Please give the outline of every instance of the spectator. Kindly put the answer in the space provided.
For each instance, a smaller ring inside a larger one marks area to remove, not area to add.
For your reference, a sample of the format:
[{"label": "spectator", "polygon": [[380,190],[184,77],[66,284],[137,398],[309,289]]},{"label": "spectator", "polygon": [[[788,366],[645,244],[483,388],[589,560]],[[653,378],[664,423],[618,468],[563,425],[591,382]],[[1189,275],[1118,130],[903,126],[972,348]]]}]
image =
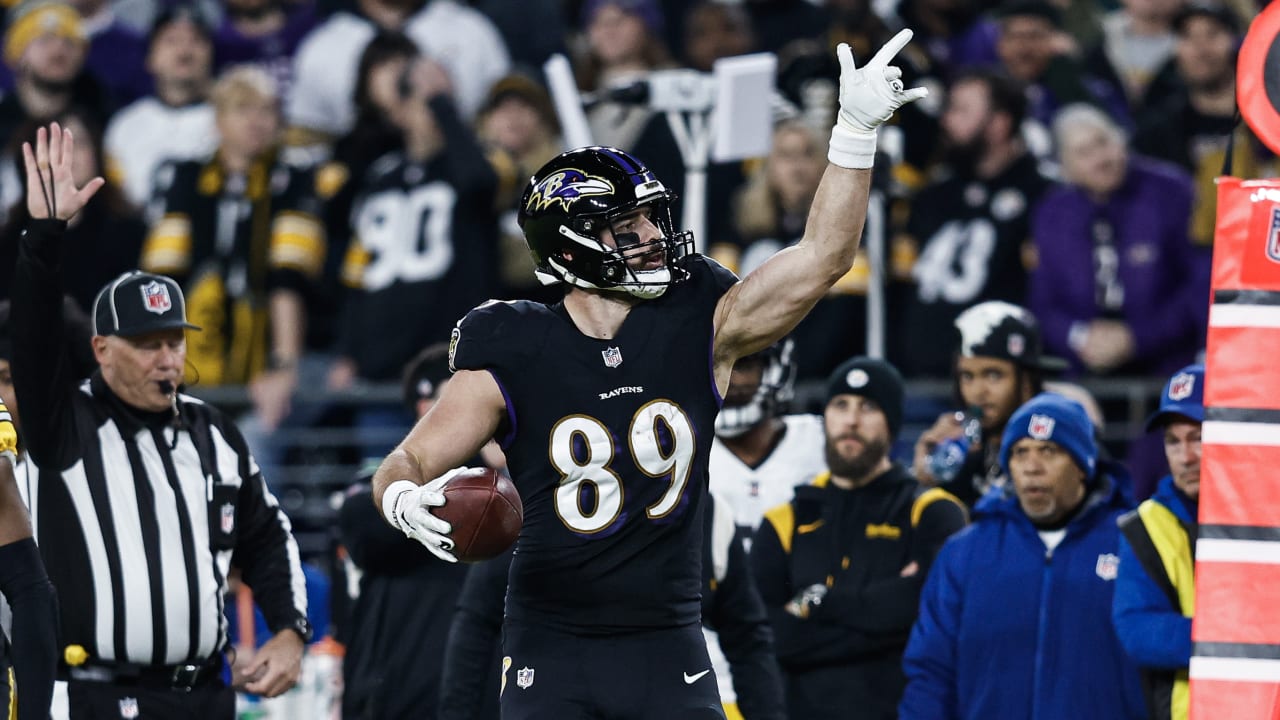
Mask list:
[{"label": "spectator", "polygon": [[1149,717],[1167,720],[1187,720],[1189,707],[1188,672],[1192,647],[1192,618],[1196,609],[1193,546],[1197,537],[1198,499],[1200,483],[1201,425],[1204,419],[1203,393],[1204,366],[1191,364],[1174,374],[1165,386],[1158,411],[1147,421],[1147,430],[1161,430],[1170,473],[1161,480],[1154,496],[1141,504],[1136,511],[1120,517],[1119,525],[1122,535],[1119,548],[1120,571],[1116,581],[1113,616],[1116,632],[1129,657],[1142,669]]},{"label": "spectator", "polygon": [[[645,78],[651,71],[671,68],[674,64],[661,39],[664,17],[656,0],[588,0],[582,5],[581,24],[587,40],[586,52],[577,65],[579,89],[586,91],[596,91],[624,86]],[[655,114],[647,105],[604,100],[591,107],[587,115],[593,142],[630,151],[635,149],[642,133]]]},{"label": "spectator", "polygon": [[156,172],[165,162],[202,159],[212,154],[217,146],[214,109],[207,101],[212,80],[211,71],[212,52],[211,31],[200,16],[188,10],[180,9],[160,14],[150,34],[146,65],[154,84],[154,94],[140,99],[117,113],[107,127],[106,150],[111,161],[108,176],[118,182],[134,206],[142,207],[152,199]]},{"label": "spectator", "polygon": [[81,15],[83,28],[89,44],[86,66],[97,78],[109,94],[112,109],[131,103],[150,92],[151,84],[144,66],[148,43],[140,32],[117,18],[111,0],[70,0],[70,5]]},{"label": "spectator", "polygon": [[[66,111],[74,105],[80,107],[96,126],[104,126],[108,105],[102,86],[84,70],[88,46],[86,33],[78,13],[66,3],[31,0],[10,12],[4,38],[4,63],[14,73],[15,87],[0,100],[0,138],[13,139],[20,128],[30,121],[46,121]],[[23,200],[21,174],[13,171],[14,159],[7,155],[0,157],[0,213]]]},{"label": "spectator", "polygon": [[[58,604],[56,591],[49,580],[34,539],[30,519],[15,476],[17,462],[18,438],[14,420],[4,403],[0,402],[0,487],[0,612],[12,621],[7,632],[0,630],[0,716],[16,720],[47,720],[52,699],[57,659]],[[0,379],[3,384],[8,375],[7,366]],[[12,396],[10,387],[0,395]]]},{"label": "spectator", "polygon": [[226,15],[214,37],[215,67],[219,72],[228,67],[246,64],[258,66],[275,80],[279,88],[281,98],[289,98],[292,84],[293,58],[304,38],[318,23],[311,3],[293,3],[282,0],[227,0],[224,4]]},{"label": "spectator", "polygon": [[[440,64],[421,58],[398,58],[370,70],[369,94],[400,132],[404,149],[380,157],[360,184],[352,215],[352,239],[342,273],[352,291],[345,300],[338,358],[328,376],[331,388],[346,388],[355,380],[383,381],[393,378],[422,346],[447,340],[455,323],[471,307],[491,297],[496,281],[496,227],[494,210],[497,178],[470,129],[461,122],[452,100],[448,79]],[[373,408],[357,413],[357,426],[375,434],[407,424],[399,408]],[[395,442],[361,441],[368,457],[386,453]],[[370,318],[393,320],[408,316],[417,319],[407,329],[397,320],[395,333]]]},{"label": "spectator", "polygon": [[324,261],[324,237],[311,174],[284,164],[276,154],[279,126],[278,98],[273,81],[259,69],[245,66],[223,75],[211,92],[220,141],[215,157],[205,161],[183,161],[170,166],[160,174],[157,190],[163,194],[160,219],[153,225],[142,254],[142,266],[146,271],[167,273],[187,288],[192,298],[192,315],[205,330],[191,339],[189,359],[206,385],[249,383],[258,417],[266,429],[273,429],[288,415],[291,395],[297,382],[305,325],[305,301]]},{"label": "spectator", "polygon": [[[97,198],[67,223],[66,238],[77,250],[63,258],[61,265],[64,291],[82,313],[89,313],[99,289],[109,281],[136,266],[147,228],[138,211],[129,204],[122,191],[114,182],[108,181],[98,193]],[[102,151],[102,133],[89,117],[75,107],[56,117],[77,137],[76,152],[72,167],[75,179],[83,184],[104,172],[105,160]],[[0,233],[0,268],[6,268],[0,275],[0,297],[10,297],[12,279],[9,273],[17,261],[21,235],[29,220],[26,202],[16,204],[8,210],[9,221]],[[5,157],[20,156],[18,140],[35,136],[39,124],[33,121],[18,130]]]},{"label": "spectator", "polygon": [[1143,718],[1144,712],[1137,672],[1120,645],[1109,618],[1117,566],[1117,517],[1127,509],[1116,489],[1123,467],[1099,461],[1093,428],[1081,405],[1045,392],[1019,408],[1006,425],[999,458],[1012,482],[999,493],[987,496],[975,509],[974,524],[944,547],[925,586],[917,620],[903,660],[908,683],[900,709],[901,720],[1065,718]]},{"label": "spectator", "polygon": [[[941,485],[972,509],[991,488],[1005,488],[1008,479],[999,461],[1001,441],[1008,420],[1017,409],[1043,390],[1044,374],[1065,369],[1064,361],[1043,355],[1040,329],[1036,318],[1024,308],[1000,301],[989,301],[972,306],[954,320],[959,342],[958,350],[953,353],[954,402],[959,411],[943,413],[931,428],[922,433],[914,448],[913,474],[925,485]],[[970,438],[968,452],[963,464],[950,480],[935,476],[930,457],[940,442],[966,437],[965,414],[976,412],[979,419],[979,439]]]},{"label": "spectator", "polygon": [[1136,108],[1141,105],[1151,83],[1164,65],[1173,56],[1175,41],[1174,20],[1186,0],[1122,0],[1121,7],[1106,14],[1101,20],[1102,40],[1085,59],[1085,65],[1095,77],[1106,78],[1115,86],[1123,90],[1130,106]]},{"label": "spectator", "polygon": [[1174,26],[1177,33],[1173,66],[1177,89],[1157,103],[1148,106],[1138,120],[1138,128],[1132,139],[1135,152],[1179,165],[1194,177],[1196,196],[1192,211],[1190,236],[1193,243],[1203,250],[1202,265],[1207,273],[1216,221],[1217,178],[1223,173],[1227,149],[1233,135],[1232,174],[1247,178],[1269,177],[1278,174],[1277,162],[1246,125],[1236,120],[1236,58],[1241,36],[1239,22],[1234,12],[1216,4],[1197,2],[1188,5],[1177,15]]},{"label": "spectator", "polygon": [[536,80],[522,74],[511,74],[495,83],[477,119],[477,137],[489,151],[489,160],[500,174],[499,202],[504,208],[499,221],[502,290],[499,297],[554,300],[558,293],[543,287],[533,275],[533,265],[517,221],[518,187],[521,182],[561,151],[560,125],[549,94]]},{"label": "spectator", "polygon": [[896,369],[880,360],[858,356],[839,366],[827,381],[825,414],[827,470],[796,489],[794,499],[769,511],[756,536],[751,555],[756,579],[777,636],[777,655],[785,675],[789,716],[809,720],[847,718],[854,707],[861,718],[893,718],[903,689],[902,652],[916,614],[921,588],[941,544],[967,522],[964,505],[942,490],[921,488],[906,469],[890,460],[889,449],[901,428],[905,387]]},{"label": "spectator", "polygon": [[684,24],[683,59],[690,68],[703,72],[712,72],[715,61],[722,58],[746,54],[754,50],[754,38],[749,16],[742,7],[709,0],[704,0],[695,4],[687,11]]},{"label": "spectator", "polygon": [[960,75],[953,84],[941,122],[945,158],[942,177],[929,183],[913,198],[904,236],[897,240],[897,253],[917,257],[910,273],[916,285],[905,304],[901,336],[903,365],[909,376],[945,376],[952,370],[948,353],[937,351],[939,341],[949,336],[952,325],[964,307],[990,300],[1025,303],[1027,275],[1024,260],[1029,242],[1032,209],[1050,185],[1023,140],[1020,131],[1027,107],[1020,86],[1003,75],[982,70]]},{"label": "spectator", "polygon": [[[779,250],[795,244],[803,235],[807,216],[824,168],[821,138],[805,124],[797,120],[787,120],[776,125],[768,157],[735,196],[732,235],[712,244],[711,256],[736,272],[743,274],[750,272]],[[838,281],[801,322],[791,336],[795,340],[799,379],[803,380],[822,379],[846,358],[865,349],[866,292],[871,270],[866,249],[862,247],[858,252],[852,269]],[[877,175],[871,201],[874,216],[883,218],[884,194],[880,189],[885,177]],[[882,223],[867,222],[863,234],[885,231]]]},{"label": "spectator", "polygon": [[488,19],[472,8],[453,0],[356,0],[356,12],[340,11],[309,33],[300,45],[294,59],[293,82],[285,112],[292,134],[291,143],[302,145],[328,143],[352,129],[355,117],[353,101],[358,60],[362,50],[379,30],[402,32],[413,40],[421,52],[443,66],[454,89],[459,116],[469,121],[480,107],[491,85],[509,71],[509,58],[500,36]]},{"label": "spectator", "polygon": [[1117,123],[1128,125],[1129,119],[1128,105],[1122,90],[1087,72],[1077,57],[1078,52],[1073,40],[1062,31],[1060,11],[1046,0],[1009,0],[1000,8],[1000,31],[997,46],[1001,67],[1013,78],[1025,85],[1029,104],[1027,116],[1044,127],[1049,127],[1060,108],[1078,102],[1094,104],[1109,113]]},{"label": "spectator", "polygon": [[1066,184],[1049,191],[1033,215],[1032,228],[1038,259],[1030,279],[1029,305],[1043,325],[1047,349],[1068,359],[1075,372],[1130,374],[1166,373],[1189,362],[1202,344],[1208,305],[1207,275],[1197,272],[1187,232],[1192,200],[1191,179],[1175,167],[1128,154],[1122,130],[1095,107],[1079,106],[1065,109],[1055,122],[1054,132],[1060,151]]},{"label": "spectator", "polygon": [[221,678],[228,643],[219,595],[226,590],[226,572],[233,559],[255,592],[274,635],[249,663],[233,667],[235,686],[273,697],[296,683],[303,644],[310,635],[297,550],[287,520],[269,491],[238,430],[219,411],[180,392],[185,358],[184,328],[189,328],[182,291],[171,278],[134,272],[106,284],[94,305],[93,351],[102,368],[83,385],[75,388],[70,353],[63,340],[62,291],[57,259],[63,254],[65,221],[79,212],[103,181],[97,177],[82,188],[73,179],[73,137],[56,123],[40,131],[34,148],[23,145],[31,221],[22,239],[13,292],[13,379],[21,406],[23,439],[42,479],[29,503],[39,509],[37,541],[54,586],[79,589],[61,604],[61,638],[72,720],[119,714],[228,720],[234,716],[234,695]]}]

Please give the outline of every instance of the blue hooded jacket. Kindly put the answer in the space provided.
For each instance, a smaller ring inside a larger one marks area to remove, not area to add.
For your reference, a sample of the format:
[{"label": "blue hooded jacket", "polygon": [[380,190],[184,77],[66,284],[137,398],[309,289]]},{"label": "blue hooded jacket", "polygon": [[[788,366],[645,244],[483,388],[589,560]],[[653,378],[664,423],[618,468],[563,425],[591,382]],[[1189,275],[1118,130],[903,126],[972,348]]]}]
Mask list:
[{"label": "blue hooded jacket", "polygon": [[1050,553],[1029,518],[1023,513],[1011,488],[988,494],[975,508],[975,523],[956,535],[942,549],[926,581],[919,614],[903,659],[908,685],[900,707],[900,720],[1077,720],[1081,718],[1138,719],[1146,717],[1138,670],[1122,649],[1110,620],[1119,541],[1116,519],[1130,508],[1115,487],[1123,482],[1124,468],[1102,461],[1083,508],[1068,525],[1062,542]]},{"label": "blue hooded jacket", "polygon": [[[1192,619],[1184,616],[1142,566],[1129,542],[1122,536],[1118,555],[1123,569],[1116,583],[1113,611],[1114,622],[1123,644],[1131,657],[1143,667],[1170,669],[1188,668],[1192,650],[1191,631]],[[1151,499],[1167,508],[1185,524],[1193,526],[1197,523],[1198,504],[1177,489],[1171,476],[1165,475]]]}]

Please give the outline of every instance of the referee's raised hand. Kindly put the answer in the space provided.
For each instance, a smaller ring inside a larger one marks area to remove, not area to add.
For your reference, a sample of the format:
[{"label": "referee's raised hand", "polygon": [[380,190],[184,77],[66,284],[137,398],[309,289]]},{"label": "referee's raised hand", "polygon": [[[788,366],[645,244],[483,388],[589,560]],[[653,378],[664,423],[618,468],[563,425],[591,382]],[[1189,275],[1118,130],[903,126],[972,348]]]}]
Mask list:
[{"label": "referee's raised hand", "polygon": [[89,200],[106,182],[102,177],[94,177],[82,188],[77,188],[73,171],[74,139],[70,130],[53,121],[48,129],[40,127],[37,132],[36,144],[34,150],[29,142],[22,143],[27,184],[27,202],[29,213],[33,219],[49,219],[69,220],[86,205]]}]

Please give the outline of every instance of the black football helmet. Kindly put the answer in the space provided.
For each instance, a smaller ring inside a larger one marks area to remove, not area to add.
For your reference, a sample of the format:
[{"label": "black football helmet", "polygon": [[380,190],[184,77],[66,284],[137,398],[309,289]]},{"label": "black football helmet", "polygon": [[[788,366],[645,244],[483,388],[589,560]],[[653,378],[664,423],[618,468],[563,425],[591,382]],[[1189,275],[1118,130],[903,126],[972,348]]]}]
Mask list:
[{"label": "black football helmet", "polygon": [[714,427],[717,437],[732,438],[741,435],[762,422],[785,412],[794,396],[794,385],[798,368],[794,355],[794,341],[790,338],[784,338],[763,350],[739,360],[738,363],[756,361],[764,364],[760,382],[751,398],[743,404],[735,405],[725,404],[717,416]]},{"label": "black football helmet", "polygon": [[[675,232],[671,217],[671,205],[675,197],[641,162],[625,152],[611,147],[593,146],[568,151],[551,160],[535,173],[521,200],[518,218],[534,261],[536,277],[544,284],[563,282],[580,288],[624,292],[646,300],[661,296],[669,286],[689,277],[683,261],[694,253],[692,232]],[[650,210],[649,219],[658,229],[662,237],[641,244],[638,234],[618,231],[613,224],[619,217],[645,207]],[[627,263],[656,253],[663,253],[663,265],[650,269],[636,269]],[[599,235],[606,228],[613,230],[617,249],[603,243]]]}]

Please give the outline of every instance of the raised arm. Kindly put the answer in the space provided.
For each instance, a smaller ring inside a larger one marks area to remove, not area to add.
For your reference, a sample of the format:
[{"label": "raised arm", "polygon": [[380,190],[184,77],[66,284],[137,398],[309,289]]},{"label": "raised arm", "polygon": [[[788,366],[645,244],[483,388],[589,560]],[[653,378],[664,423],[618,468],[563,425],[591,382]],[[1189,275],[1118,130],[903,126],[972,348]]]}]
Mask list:
[{"label": "raised arm", "polygon": [[903,30],[891,39],[863,68],[856,67],[848,44],[841,44],[837,51],[841,67],[840,110],[830,139],[829,164],[816,192],[802,240],[795,246],[780,251],[723,295],[716,309],[715,358],[718,378],[723,373],[725,383],[735,360],[764,348],[793,329],[827,291],[852,266],[866,216],[876,144],[876,127],[889,120],[896,108],[927,95],[925,88],[904,89],[900,80],[901,70],[888,64],[913,36],[911,30]]},{"label": "raised arm", "polygon": [[506,413],[506,403],[497,382],[489,372],[480,370],[459,370],[445,386],[433,407],[415,426],[401,443],[382,463],[372,479],[374,500],[390,524],[420,542],[441,559],[454,563],[449,523],[432,516],[427,509],[444,505],[444,497],[440,489],[447,472],[466,463],[493,437]]},{"label": "raised arm", "polygon": [[66,222],[80,211],[105,181],[98,177],[77,189],[71,166],[75,143],[70,132],[54,123],[48,128],[38,128],[35,147],[23,142],[28,212],[32,218],[21,238],[12,286],[14,351],[12,361],[15,389],[22,411],[24,445],[36,463],[48,471],[68,468],[76,456],[75,427],[70,408],[77,378],[64,336],[63,298],[60,266]]}]

